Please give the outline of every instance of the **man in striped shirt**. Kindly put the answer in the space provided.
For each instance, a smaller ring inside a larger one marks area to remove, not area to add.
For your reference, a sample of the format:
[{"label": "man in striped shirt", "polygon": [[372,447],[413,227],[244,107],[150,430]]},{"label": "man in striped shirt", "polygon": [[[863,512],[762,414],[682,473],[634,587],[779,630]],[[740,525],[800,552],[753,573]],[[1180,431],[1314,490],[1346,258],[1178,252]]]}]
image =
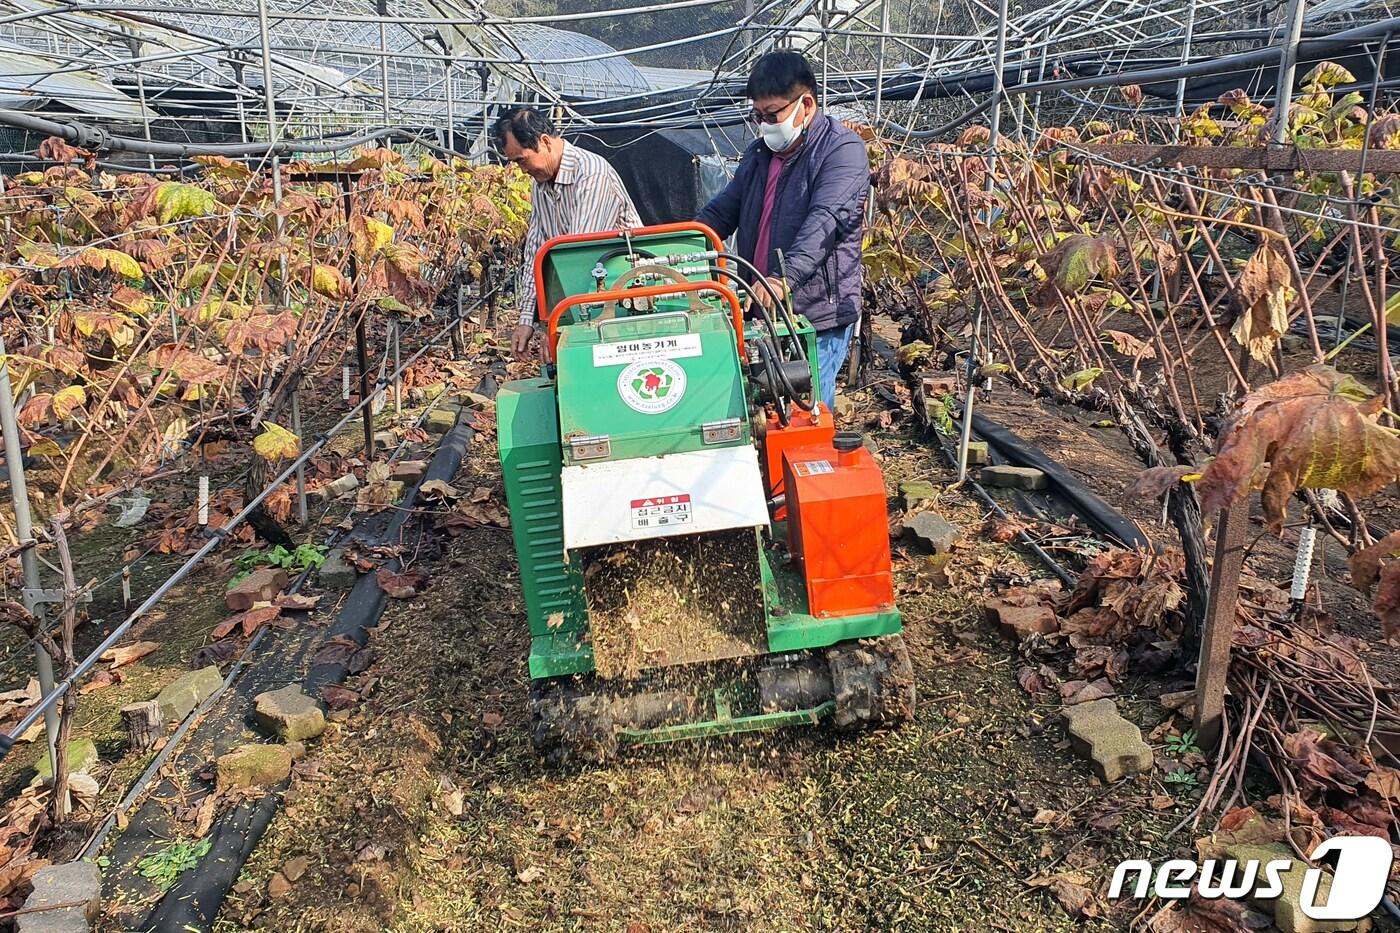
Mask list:
[{"label": "man in striped shirt", "polygon": [[505,112],[494,124],[494,137],[502,155],[534,180],[531,212],[524,247],[518,287],[520,318],[512,337],[512,351],[517,360],[527,359],[537,320],[536,292],[533,268],[536,252],[550,238],[562,235],[641,227],[640,217],[615,170],[601,156],[579,149],[559,136],[550,120],[534,108],[516,107]]}]

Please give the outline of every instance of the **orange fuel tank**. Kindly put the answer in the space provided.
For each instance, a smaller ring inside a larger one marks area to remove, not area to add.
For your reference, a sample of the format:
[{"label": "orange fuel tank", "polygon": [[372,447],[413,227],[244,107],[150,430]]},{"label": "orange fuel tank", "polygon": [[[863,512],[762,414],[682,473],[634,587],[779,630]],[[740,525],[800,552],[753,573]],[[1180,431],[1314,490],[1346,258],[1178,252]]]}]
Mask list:
[{"label": "orange fuel tank", "polygon": [[[792,406],[788,427],[782,426],[776,414],[768,412],[763,441],[763,459],[769,499],[785,495],[783,456],[785,451],[794,447],[830,444],[834,435],[833,416],[823,403],[817,402],[813,412],[806,412],[796,405]],[[786,521],[788,510],[786,503],[773,510],[774,521]]]},{"label": "orange fuel tank", "polygon": [[787,496],[789,548],[804,572],[810,613],[821,618],[871,613],[893,609],[894,598],[884,482],[880,467],[863,445],[859,433],[843,432],[835,434],[831,443],[789,448],[783,452],[783,476]]}]

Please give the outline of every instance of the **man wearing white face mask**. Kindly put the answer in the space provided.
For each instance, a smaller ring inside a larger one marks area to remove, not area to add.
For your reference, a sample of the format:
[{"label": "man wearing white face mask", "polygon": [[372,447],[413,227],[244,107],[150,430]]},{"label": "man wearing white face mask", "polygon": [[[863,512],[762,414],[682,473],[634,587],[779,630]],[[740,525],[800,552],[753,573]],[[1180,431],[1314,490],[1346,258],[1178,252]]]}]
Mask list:
[{"label": "man wearing white face mask", "polygon": [[[820,397],[829,409],[834,405],[835,378],[849,350],[852,333],[861,311],[861,248],[869,172],[865,144],[855,132],[818,110],[816,81],[810,65],[799,53],[774,51],[758,59],[746,85],[758,138],[746,151],[734,178],[696,217],[725,238],[738,231],[738,252],[752,263],[780,296],[785,286],[780,276],[785,271],[795,310],[807,316],[816,330]],[[769,290],[759,285],[754,289],[759,301],[770,303]],[[782,250],[786,269],[779,269],[776,254]]]}]

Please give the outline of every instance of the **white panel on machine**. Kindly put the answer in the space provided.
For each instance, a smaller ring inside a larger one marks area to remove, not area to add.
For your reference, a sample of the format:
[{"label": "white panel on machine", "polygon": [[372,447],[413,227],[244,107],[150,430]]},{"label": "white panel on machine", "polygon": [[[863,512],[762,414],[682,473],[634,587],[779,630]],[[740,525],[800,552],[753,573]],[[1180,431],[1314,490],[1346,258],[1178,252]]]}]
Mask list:
[{"label": "white panel on machine", "polygon": [[565,547],[569,549],[684,534],[693,534],[768,524],[769,519],[755,447],[745,445],[640,458],[565,466],[562,472],[562,491]]}]

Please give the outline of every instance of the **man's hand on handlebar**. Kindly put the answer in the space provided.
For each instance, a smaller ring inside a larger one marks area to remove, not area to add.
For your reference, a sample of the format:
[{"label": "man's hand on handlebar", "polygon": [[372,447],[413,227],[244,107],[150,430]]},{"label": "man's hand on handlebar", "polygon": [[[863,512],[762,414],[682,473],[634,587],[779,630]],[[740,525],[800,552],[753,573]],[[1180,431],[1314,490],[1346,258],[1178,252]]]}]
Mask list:
[{"label": "man's hand on handlebar", "polygon": [[757,301],[769,310],[774,310],[773,294],[775,294],[781,299],[786,297],[788,293],[788,288],[785,280],[774,276],[768,276],[765,280],[771,287],[771,291],[761,283],[756,282],[752,291]]}]

